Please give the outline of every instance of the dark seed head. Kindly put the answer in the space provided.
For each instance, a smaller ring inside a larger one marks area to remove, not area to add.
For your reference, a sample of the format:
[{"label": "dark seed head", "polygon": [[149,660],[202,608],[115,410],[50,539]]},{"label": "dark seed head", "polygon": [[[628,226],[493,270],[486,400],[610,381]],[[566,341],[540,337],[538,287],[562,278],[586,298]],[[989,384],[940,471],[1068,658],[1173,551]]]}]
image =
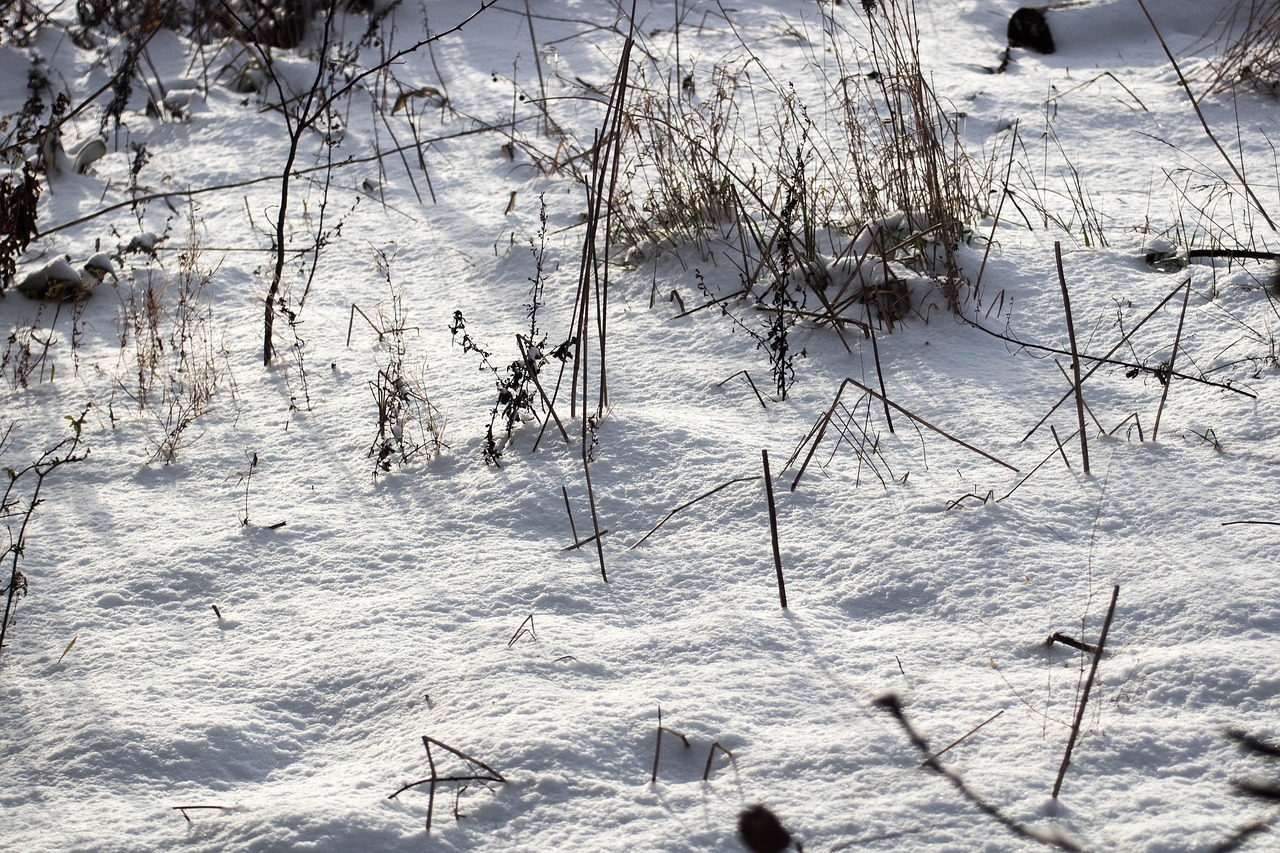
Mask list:
[{"label": "dark seed head", "polygon": [[746,847],[753,853],[780,853],[791,844],[791,835],[783,826],[775,814],[763,805],[755,805],[739,814],[739,835]]}]

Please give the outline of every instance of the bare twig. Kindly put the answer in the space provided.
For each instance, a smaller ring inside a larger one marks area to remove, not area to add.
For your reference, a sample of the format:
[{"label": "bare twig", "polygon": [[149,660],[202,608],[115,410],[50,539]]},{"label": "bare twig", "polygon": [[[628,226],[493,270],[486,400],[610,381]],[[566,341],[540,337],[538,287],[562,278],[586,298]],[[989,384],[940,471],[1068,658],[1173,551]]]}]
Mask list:
[{"label": "bare twig", "polygon": [[717,387],[722,387],[732,379],[739,375],[745,376],[744,377],[763,408],[768,409],[764,399],[747,371],[743,369],[731,375],[719,383]]},{"label": "bare twig", "polygon": [[[657,778],[662,742],[662,736],[664,732],[677,737],[683,742],[685,748],[689,748],[690,744],[687,737],[683,734],[671,728],[663,726],[660,721],[657,730],[655,748],[655,753],[651,778],[651,784],[656,783]],[[659,722],[661,719],[661,713],[659,708]]]},{"label": "bare twig", "polygon": [[704,771],[703,782],[708,781],[712,766],[712,763],[717,749],[722,752],[731,759],[733,758],[732,752],[723,746],[717,741],[712,744],[709,751]]},{"label": "bare twig", "polygon": [[831,406],[824,414],[810,434],[816,436],[807,456],[791,486],[791,491],[795,490],[809,463],[818,444],[822,441],[835,409],[846,387],[851,385],[867,394],[884,401],[891,407],[917,423],[945,438],[1011,471],[1018,472],[1018,468],[995,457],[954,436],[894,402],[889,400],[878,392],[848,376],[842,382]]},{"label": "bare twig", "polygon": [[1066,838],[1046,835],[1026,827],[1013,820],[969,790],[961,778],[932,757],[930,748],[924,738],[919,734],[905,717],[899,698],[892,693],[874,700],[876,705],[887,710],[902,727],[914,746],[926,757],[925,766],[947,778],[967,800],[1019,837],[1051,847],[1056,847],[1076,853],[1082,853],[1083,848]]},{"label": "bare twig", "polygon": [[571,532],[575,543],[580,541],[577,533],[567,492],[567,488],[562,485],[562,493],[571,529]]},{"label": "bare twig", "polygon": [[175,810],[180,811],[188,823],[193,822],[187,812],[191,810],[228,810],[230,807],[217,805],[183,805],[181,806],[172,806],[170,810]]}]

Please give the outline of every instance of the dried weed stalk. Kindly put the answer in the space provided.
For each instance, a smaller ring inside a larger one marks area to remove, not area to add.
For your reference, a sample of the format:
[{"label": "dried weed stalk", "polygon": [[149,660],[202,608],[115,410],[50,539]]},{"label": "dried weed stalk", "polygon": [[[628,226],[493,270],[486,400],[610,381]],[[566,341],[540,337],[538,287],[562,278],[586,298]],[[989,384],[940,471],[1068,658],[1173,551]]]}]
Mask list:
[{"label": "dried weed stalk", "polygon": [[[176,460],[180,452],[200,437],[190,430],[197,420],[211,410],[216,394],[224,387],[234,397],[234,381],[221,332],[213,318],[211,299],[205,290],[218,270],[202,265],[199,227],[192,212],[188,221],[187,245],[180,256],[176,275],[151,265],[127,275],[120,286],[120,307],[117,319],[120,348],[114,387],[128,399],[146,424],[146,437],[152,449],[147,461],[168,464]],[[113,398],[111,412],[113,424],[116,418]]]}]

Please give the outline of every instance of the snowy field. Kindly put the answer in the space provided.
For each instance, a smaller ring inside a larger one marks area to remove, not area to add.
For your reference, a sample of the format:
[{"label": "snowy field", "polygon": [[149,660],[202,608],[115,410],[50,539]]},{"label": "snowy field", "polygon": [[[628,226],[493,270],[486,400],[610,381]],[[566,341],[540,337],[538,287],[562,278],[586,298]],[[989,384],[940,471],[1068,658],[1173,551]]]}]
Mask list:
[{"label": "snowy field", "polygon": [[[0,463],[10,471],[2,532],[11,611],[0,659],[0,847],[17,851],[712,851],[740,851],[739,813],[764,803],[808,851],[1277,850],[1277,803],[1242,793],[1238,783],[1280,784],[1280,766],[1228,735],[1280,740],[1280,312],[1267,260],[1220,256],[1149,266],[1148,249],[1280,251],[1277,100],[1250,87],[1210,91],[1222,2],[1146,2],[1222,151],[1213,145],[1138,0],[1049,12],[1058,51],[1004,50],[1013,0],[830,5],[796,0],[617,5],[605,0],[446,0],[316,16],[296,51],[193,37],[193,26],[83,30],[70,3],[50,3],[0,46],[7,147],[34,162],[58,92],[68,96],[52,175],[41,174],[37,229],[1,302]],[[938,120],[971,203],[947,271],[935,264],[945,227],[856,202],[886,195],[847,146],[851,134],[893,131],[904,96]],[[101,252],[113,269],[83,302],[29,301],[15,285],[65,254],[76,271]],[[669,195],[725,176],[726,209],[698,234],[682,225],[697,203]],[[693,140],[711,179],[672,155],[672,139]],[[1046,641],[1053,634],[1096,645],[1118,589],[1102,655]],[[1078,409],[1062,282],[1066,282],[1082,381]],[[924,740],[954,781],[932,769],[885,697]],[[826,307],[865,274],[879,296]],[[586,184],[597,181],[617,210],[607,229]],[[914,52],[918,30],[919,90],[895,76]],[[274,307],[271,366],[263,366],[264,306]],[[780,606],[770,502],[788,607]],[[127,92],[115,73],[136,58]]]}]

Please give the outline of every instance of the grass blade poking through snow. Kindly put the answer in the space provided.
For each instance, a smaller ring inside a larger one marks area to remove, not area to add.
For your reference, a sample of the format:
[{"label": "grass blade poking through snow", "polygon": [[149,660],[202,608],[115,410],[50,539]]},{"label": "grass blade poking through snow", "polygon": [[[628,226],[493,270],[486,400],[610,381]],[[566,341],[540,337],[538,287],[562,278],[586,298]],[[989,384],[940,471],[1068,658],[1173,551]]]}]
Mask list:
[{"label": "grass blade poking through snow", "polygon": [[1191,287],[1191,279],[1187,278],[1183,304],[1181,310],[1173,347],[1164,377],[1162,393],[1152,430],[1152,439],[1154,443],[1157,439],[1159,426],[1170,386],[1173,378],[1172,374],[1181,338]]},{"label": "grass blade poking through snow", "polygon": [[1083,472],[1087,477],[1090,472],[1086,428],[1081,383],[1080,357],[1078,350],[1068,292],[1062,261],[1060,242],[1055,241],[1054,245],[1055,259],[1064,305],[1068,335],[1070,343],[1074,381],[1073,385],[1077,408]]},{"label": "grass blade poking through snow", "polygon": [[943,775],[953,784],[962,795],[977,807],[1019,837],[1045,845],[1071,851],[1083,851],[1081,847],[1064,837],[1049,836],[1025,827],[1005,815],[995,807],[980,798],[968,788],[961,778],[936,760],[924,738],[918,733],[907,719],[898,696],[894,694],[887,694],[876,699],[874,704],[887,710],[902,727],[913,744],[925,757],[924,766]]},{"label": "grass blade poking through snow", "polygon": [[788,606],[779,545],[776,507],[773,490],[767,450],[762,449],[762,459],[766,494],[768,506],[771,538],[773,555],[780,602],[782,609],[786,610]]},{"label": "grass blade poking through snow", "polygon": [[1120,587],[1116,585],[1113,589],[1110,606],[1103,624],[1088,676],[1085,683],[1068,743],[1052,792],[1053,799],[1057,800],[1080,729],[1089,697],[1100,660],[1104,652],[1109,630],[1114,614]]}]

